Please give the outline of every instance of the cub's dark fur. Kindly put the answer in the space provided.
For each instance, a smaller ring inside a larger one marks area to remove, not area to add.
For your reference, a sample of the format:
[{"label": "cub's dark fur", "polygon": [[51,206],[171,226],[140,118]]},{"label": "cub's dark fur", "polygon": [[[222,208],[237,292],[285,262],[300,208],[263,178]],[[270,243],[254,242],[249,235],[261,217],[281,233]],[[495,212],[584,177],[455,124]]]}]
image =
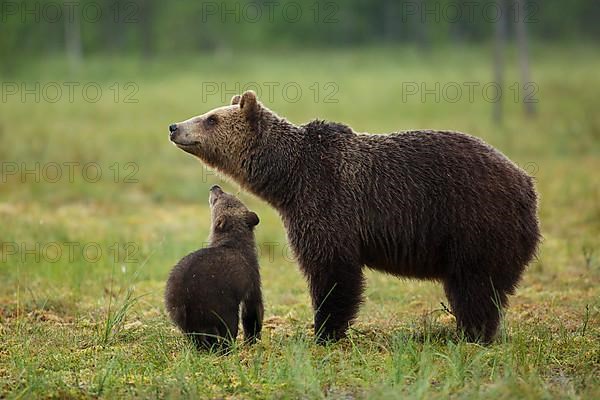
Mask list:
[{"label": "cub's dark fur", "polygon": [[315,331],[321,340],[341,338],[357,313],[364,289],[363,266],[400,276],[441,281],[459,325],[470,340],[492,340],[497,330],[502,309],[515,289],[526,266],[534,256],[540,237],[537,215],[537,198],[533,180],[505,156],[476,137],[453,131],[412,131],[382,135],[358,134],[346,125],[316,121],[296,126],[263,106],[252,91],[233,98],[231,106],[222,107],[172,126],[170,138],[178,146],[229,176],[248,190],[269,202],[281,215],[292,247],[309,284],[315,313]]},{"label": "cub's dark fur", "polygon": [[210,203],[212,214],[212,225],[210,243],[207,247],[187,255],[171,271],[166,287],[165,298],[167,311],[174,322],[193,342],[197,348],[209,349],[217,344],[226,346],[236,338],[238,332],[240,303],[242,307],[242,322],[245,338],[251,342],[260,337],[263,315],[263,308],[260,278],[253,229],[259,222],[258,216],[249,210],[235,197],[222,191],[220,187],[215,185],[211,188]]}]

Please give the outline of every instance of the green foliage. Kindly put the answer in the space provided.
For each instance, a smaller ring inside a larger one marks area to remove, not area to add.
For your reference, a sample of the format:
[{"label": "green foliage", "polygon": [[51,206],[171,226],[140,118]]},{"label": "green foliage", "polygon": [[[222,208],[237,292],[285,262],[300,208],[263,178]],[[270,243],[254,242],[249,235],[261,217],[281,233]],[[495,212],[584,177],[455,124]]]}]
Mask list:
[{"label": "green foliage", "polygon": [[[416,44],[423,48],[440,45],[484,42],[492,39],[495,23],[500,20],[496,1],[416,0],[349,0],[341,1],[285,0],[273,2],[250,0],[180,1],[171,2],[151,0],[82,0],[75,2],[58,2],[50,0],[0,0],[0,58],[3,72],[13,72],[32,60],[41,60],[49,54],[66,53],[68,37],[79,37],[84,58],[100,54],[123,54],[150,57],[166,57],[189,52],[204,54],[248,48],[262,49],[298,47],[336,47],[363,44]],[[500,13],[505,18],[511,35],[516,21],[523,20],[535,41],[594,41],[600,38],[597,20],[600,13],[600,4],[592,0],[578,0],[567,3],[559,0],[525,0],[520,7],[516,1],[506,0]]]}]

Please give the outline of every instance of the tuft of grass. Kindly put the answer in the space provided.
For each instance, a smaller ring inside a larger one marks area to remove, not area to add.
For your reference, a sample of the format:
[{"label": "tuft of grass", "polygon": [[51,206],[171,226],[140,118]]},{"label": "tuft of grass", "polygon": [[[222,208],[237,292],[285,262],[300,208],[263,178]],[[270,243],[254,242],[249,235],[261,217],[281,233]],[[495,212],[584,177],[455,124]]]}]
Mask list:
[{"label": "tuft of grass", "polygon": [[111,286],[111,291],[109,294],[109,298],[110,298],[104,325],[100,333],[100,344],[103,346],[109,345],[111,341],[122,330],[125,319],[128,313],[133,307],[136,304],[139,297],[134,297],[134,291],[132,288],[128,288],[124,298],[120,304],[115,309],[111,308],[113,295]]}]

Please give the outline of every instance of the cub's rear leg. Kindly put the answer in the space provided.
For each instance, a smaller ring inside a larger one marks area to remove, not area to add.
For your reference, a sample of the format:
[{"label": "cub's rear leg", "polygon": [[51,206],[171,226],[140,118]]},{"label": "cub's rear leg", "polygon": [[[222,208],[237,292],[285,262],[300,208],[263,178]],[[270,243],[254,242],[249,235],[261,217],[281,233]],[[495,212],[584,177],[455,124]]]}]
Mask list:
[{"label": "cub's rear leg", "polygon": [[186,334],[190,340],[199,351],[204,350],[208,351],[212,349],[216,349],[219,345],[219,341],[218,337],[219,335],[218,330],[214,326],[209,328],[201,328],[194,331],[186,332]]},{"label": "cub's rear leg", "polygon": [[232,313],[231,315],[219,316],[215,315],[213,319],[213,324],[209,326],[204,326],[186,330],[186,333],[198,350],[228,351],[238,334],[239,317],[237,313]]},{"label": "cub's rear leg", "polygon": [[239,309],[235,308],[235,312],[230,315],[223,316],[221,319],[221,323],[218,324],[219,338],[219,343],[221,347],[224,351],[228,351],[231,347],[235,341],[238,334],[239,324],[239,317],[238,310]]}]

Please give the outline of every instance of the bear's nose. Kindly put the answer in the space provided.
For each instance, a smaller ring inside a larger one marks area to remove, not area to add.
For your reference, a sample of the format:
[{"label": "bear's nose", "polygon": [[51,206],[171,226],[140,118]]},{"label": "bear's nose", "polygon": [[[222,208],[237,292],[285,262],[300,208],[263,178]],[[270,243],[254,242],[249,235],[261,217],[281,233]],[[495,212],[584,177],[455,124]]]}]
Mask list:
[{"label": "bear's nose", "polygon": [[176,131],[177,129],[177,124],[171,124],[169,127],[169,131],[172,133]]},{"label": "bear's nose", "polygon": [[222,192],[222,190],[220,186],[218,185],[214,185],[210,188],[210,192],[214,192],[214,191],[218,192]]}]

